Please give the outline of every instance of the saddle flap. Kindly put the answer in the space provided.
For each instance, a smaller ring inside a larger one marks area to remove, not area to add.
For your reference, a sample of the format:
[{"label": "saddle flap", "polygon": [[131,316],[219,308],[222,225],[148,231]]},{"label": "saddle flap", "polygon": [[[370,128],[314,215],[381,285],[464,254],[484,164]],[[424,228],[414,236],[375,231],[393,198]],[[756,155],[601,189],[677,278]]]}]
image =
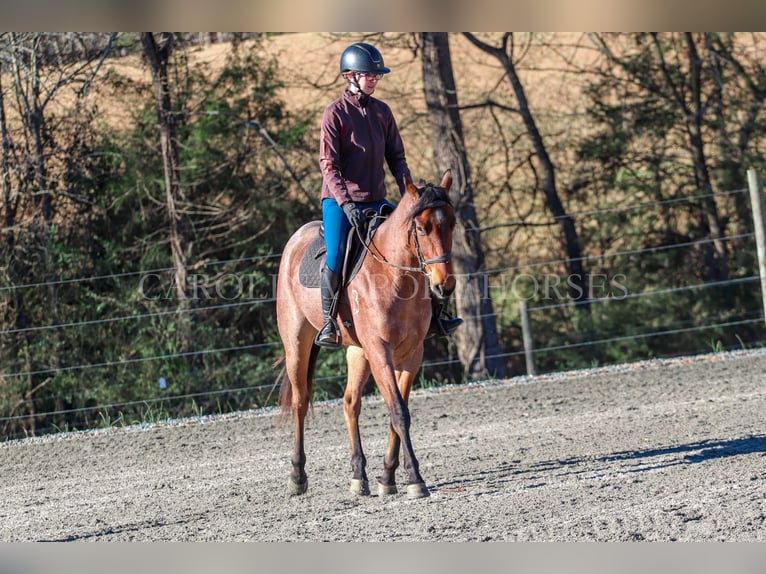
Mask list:
[{"label": "saddle flap", "polygon": [[[379,226],[394,209],[384,204],[379,213],[372,209],[364,210],[367,220],[360,233],[351,228],[344,243],[343,265],[341,275],[341,286],[349,283],[360,269],[367,251],[366,246],[372,239]],[[299,281],[305,288],[320,288],[321,272],[326,256],[323,228],[320,224],[318,234],[310,243],[302,259],[299,270]],[[364,237],[365,245],[360,239],[360,235]]]}]

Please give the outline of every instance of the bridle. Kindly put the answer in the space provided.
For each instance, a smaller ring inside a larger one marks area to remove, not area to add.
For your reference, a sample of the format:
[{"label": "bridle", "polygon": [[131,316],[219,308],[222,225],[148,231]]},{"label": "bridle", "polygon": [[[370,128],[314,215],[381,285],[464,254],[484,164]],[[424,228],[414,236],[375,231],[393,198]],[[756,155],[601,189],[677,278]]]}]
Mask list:
[{"label": "bridle", "polygon": [[449,251],[430,259],[425,259],[420,246],[417,232],[414,228],[416,223],[413,220],[408,231],[408,237],[412,235],[418,261],[421,270],[425,273],[425,267],[432,264],[441,263],[445,263],[451,260],[453,252]]},{"label": "bridle", "polygon": [[[418,238],[418,234],[415,228],[415,222],[413,218],[410,224],[408,231],[408,240],[412,237],[419,265],[418,267],[401,265],[387,260],[382,256],[378,256],[370,247],[372,244],[379,253],[380,251],[374,244],[374,236],[370,237],[368,241],[363,238],[359,229],[355,229],[357,236],[367,252],[378,262],[403,271],[420,272],[427,276],[426,267],[433,264],[441,263],[445,263],[451,260],[453,252],[449,251],[429,259],[425,259]],[[383,217],[376,213],[375,217]]]}]

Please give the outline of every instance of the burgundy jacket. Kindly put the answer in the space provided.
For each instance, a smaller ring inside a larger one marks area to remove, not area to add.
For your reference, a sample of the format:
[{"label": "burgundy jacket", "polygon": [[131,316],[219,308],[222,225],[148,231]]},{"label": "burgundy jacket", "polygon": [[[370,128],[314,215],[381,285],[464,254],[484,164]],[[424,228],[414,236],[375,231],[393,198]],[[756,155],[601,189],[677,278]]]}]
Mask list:
[{"label": "burgundy jacket", "polygon": [[410,173],[406,161],[404,147],[395,119],[389,106],[380,100],[370,97],[365,107],[360,104],[358,95],[346,90],[343,95],[328,106],[323,115],[321,127],[319,162],[323,178],[321,199],[334,198],[340,206],[349,201],[360,202],[375,202],[386,198],[384,167],[386,163],[400,189],[400,193],[404,193],[403,176]]}]

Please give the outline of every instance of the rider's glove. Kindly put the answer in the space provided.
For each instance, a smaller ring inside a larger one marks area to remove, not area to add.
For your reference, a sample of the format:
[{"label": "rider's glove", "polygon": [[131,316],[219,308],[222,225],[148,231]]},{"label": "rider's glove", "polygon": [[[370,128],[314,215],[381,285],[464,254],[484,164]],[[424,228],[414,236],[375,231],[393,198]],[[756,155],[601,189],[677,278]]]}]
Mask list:
[{"label": "rider's glove", "polygon": [[350,201],[343,204],[342,208],[348,220],[354,228],[358,227],[363,223],[364,219],[364,215],[361,209],[354,203],[354,202]]}]

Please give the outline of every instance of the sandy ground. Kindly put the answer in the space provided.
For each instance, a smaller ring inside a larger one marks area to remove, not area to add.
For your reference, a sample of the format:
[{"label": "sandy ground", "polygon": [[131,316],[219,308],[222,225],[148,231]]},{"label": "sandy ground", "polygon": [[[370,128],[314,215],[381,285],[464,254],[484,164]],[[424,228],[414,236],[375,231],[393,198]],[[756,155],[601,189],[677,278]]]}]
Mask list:
[{"label": "sandy ground", "polygon": [[[358,497],[349,492],[349,447],[339,404],[317,404],[307,426],[308,494],[288,498],[286,488],[292,439],[292,425],[280,423],[276,412],[250,412],[160,425],[50,436],[0,444],[0,475],[4,481],[0,503],[0,541],[636,541],[749,541],[766,539],[766,374],[766,351],[671,360],[419,392],[412,395],[413,441],[431,497],[408,501],[404,495]],[[369,397],[362,411],[362,434],[372,480],[380,469],[387,430],[387,414],[380,398]]]}]

